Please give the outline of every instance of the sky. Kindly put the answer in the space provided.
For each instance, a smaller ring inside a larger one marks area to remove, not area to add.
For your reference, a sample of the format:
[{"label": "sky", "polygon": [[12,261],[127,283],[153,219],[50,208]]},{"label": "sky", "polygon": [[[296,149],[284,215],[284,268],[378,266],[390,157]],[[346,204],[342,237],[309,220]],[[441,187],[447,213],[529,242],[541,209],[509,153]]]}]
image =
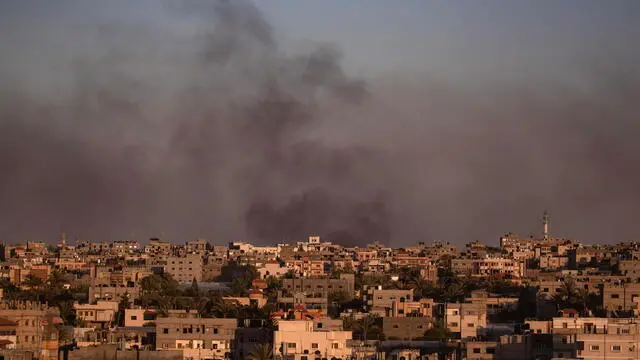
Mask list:
[{"label": "sky", "polygon": [[639,211],[640,149],[636,142],[640,65],[640,3],[636,1],[559,0],[413,1],[354,0],[172,1],[7,0],[0,2],[0,145],[0,219],[0,240],[55,239],[62,230],[83,239],[164,237],[175,242],[200,237],[219,243],[242,239],[263,242],[291,241],[315,233],[346,243],[363,243],[375,240],[399,245],[432,240],[495,242],[502,233],[539,234],[541,213],[548,208],[555,234],[595,243],[638,239],[635,216]]}]

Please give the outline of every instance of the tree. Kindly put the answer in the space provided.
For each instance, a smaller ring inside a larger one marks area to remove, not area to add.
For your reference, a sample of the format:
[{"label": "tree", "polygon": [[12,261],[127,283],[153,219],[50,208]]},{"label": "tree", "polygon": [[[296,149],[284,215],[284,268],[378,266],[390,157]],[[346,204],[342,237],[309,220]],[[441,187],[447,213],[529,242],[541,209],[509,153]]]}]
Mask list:
[{"label": "tree", "polygon": [[197,280],[194,278],[190,287],[185,292],[185,296],[195,297],[199,297],[201,295],[200,292]]},{"label": "tree", "polygon": [[252,352],[248,354],[247,359],[248,360],[269,360],[273,358],[272,345],[269,343],[263,343],[265,344],[260,344],[255,347]]},{"label": "tree", "polygon": [[125,318],[125,310],[130,308],[131,304],[131,300],[130,296],[128,292],[125,292],[121,297],[121,298],[118,305],[118,309],[117,318],[115,322],[118,326],[124,326]]},{"label": "tree", "polygon": [[32,274],[28,274],[22,284],[23,285],[31,289],[37,289],[41,288],[44,284],[44,282],[41,278],[36,276]]},{"label": "tree", "polygon": [[215,316],[221,318],[233,318],[237,316],[238,310],[237,306],[231,302],[226,300],[220,296],[212,299],[212,311]]},{"label": "tree", "polygon": [[452,337],[452,334],[444,323],[444,319],[438,317],[438,320],[434,322],[432,327],[424,333],[424,338],[428,340],[440,340],[440,341],[448,339]]},{"label": "tree", "polygon": [[373,339],[380,340],[382,336],[381,325],[381,318],[372,314],[368,314],[360,319],[356,320],[353,317],[344,319],[344,326],[345,330],[352,330],[355,337],[359,338],[362,340]]}]

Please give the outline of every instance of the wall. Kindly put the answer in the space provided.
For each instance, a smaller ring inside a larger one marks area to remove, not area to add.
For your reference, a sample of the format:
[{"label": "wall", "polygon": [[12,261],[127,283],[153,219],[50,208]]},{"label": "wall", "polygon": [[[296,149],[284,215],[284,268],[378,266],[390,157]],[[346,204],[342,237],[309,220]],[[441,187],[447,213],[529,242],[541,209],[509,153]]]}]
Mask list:
[{"label": "wall", "polygon": [[[116,345],[102,345],[102,346],[86,348],[77,350],[69,351],[68,356],[68,360],[182,360],[183,356],[182,351],[139,351],[139,359],[137,356],[136,351],[126,351],[116,350]],[[60,360],[64,360],[62,353],[60,353]]]}]

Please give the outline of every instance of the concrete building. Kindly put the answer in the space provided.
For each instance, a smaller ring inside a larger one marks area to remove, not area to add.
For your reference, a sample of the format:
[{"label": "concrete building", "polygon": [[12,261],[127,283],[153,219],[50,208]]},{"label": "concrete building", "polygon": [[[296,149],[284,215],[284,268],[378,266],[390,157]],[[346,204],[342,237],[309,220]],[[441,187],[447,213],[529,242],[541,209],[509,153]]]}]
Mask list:
[{"label": "concrete building", "polygon": [[630,311],[635,309],[637,305],[636,303],[636,299],[640,299],[640,283],[626,283],[624,284],[605,284],[603,287],[602,294],[603,308],[610,311]]},{"label": "concrete building", "polygon": [[461,339],[465,339],[478,336],[478,330],[487,326],[487,315],[486,306],[482,304],[452,303],[445,304],[445,321],[449,331],[453,333]]},{"label": "concrete building", "polygon": [[138,308],[139,309],[125,309],[124,327],[142,327],[146,325],[155,321],[157,317],[157,314],[155,310]]},{"label": "concrete building", "polygon": [[90,326],[104,328],[108,327],[115,320],[115,316],[118,311],[119,301],[105,301],[101,300],[93,304],[83,304],[75,303],[73,306],[76,313],[76,316],[84,321]]},{"label": "concrete building", "polygon": [[17,323],[4,318],[0,318],[0,349],[15,349],[16,344],[17,340]]},{"label": "concrete building", "polygon": [[314,359],[318,357],[330,359],[332,358],[343,359],[348,359],[351,355],[351,349],[347,346],[347,342],[352,339],[352,331],[328,330],[315,328],[313,321],[295,320],[292,321],[279,321],[278,326],[278,330],[274,332],[274,354],[282,356],[283,359],[292,360],[307,360]]},{"label": "concrete building", "polygon": [[237,319],[205,318],[199,318],[195,312],[183,311],[169,311],[169,317],[156,318],[156,350],[183,350],[185,360],[189,357],[193,360],[216,359],[224,359],[232,356],[233,348],[237,326]]},{"label": "concrete building", "polygon": [[478,304],[485,307],[488,315],[493,315],[501,312],[502,311],[513,311],[517,309],[519,299],[517,298],[497,296],[491,296],[484,290],[477,290],[471,292],[471,297],[465,299],[465,303]]},{"label": "concrete building", "polygon": [[414,298],[413,295],[413,289],[404,290],[402,289],[394,289],[384,290],[380,288],[368,288],[364,298],[366,309],[371,312],[381,316],[392,316],[393,302],[397,301],[401,303],[408,302],[412,302]]},{"label": "concrete building", "polygon": [[57,308],[50,308],[43,304],[30,302],[26,302],[4,302],[0,303],[0,317],[16,324],[16,338],[14,350],[27,351],[33,352],[38,358],[50,360],[57,359],[58,339],[58,332],[55,324],[61,322]]},{"label": "concrete building", "polygon": [[423,317],[382,317],[383,327],[383,331],[387,340],[416,340],[424,337],[425,332],[431,328],[432,320],[431,318]]},{"label": "concrete building", "polygon": [[202,282],[203,272],[203,263],[202,256],[198,254],[188,254],[184,257],[174,257],[176,256],[167,257],[165,266],[164,267],[164,271],[169,274],[179,283],[185,284],[186,283],[192,283],[194,279],[198,282]]}]

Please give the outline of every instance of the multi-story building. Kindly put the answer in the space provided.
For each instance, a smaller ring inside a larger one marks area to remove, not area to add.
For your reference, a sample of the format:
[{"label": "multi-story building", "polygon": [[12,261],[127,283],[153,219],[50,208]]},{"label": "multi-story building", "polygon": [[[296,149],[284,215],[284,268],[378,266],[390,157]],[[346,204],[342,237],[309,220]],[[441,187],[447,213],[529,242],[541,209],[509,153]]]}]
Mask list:
[{"label": "multi-story building", "polygon": [[425,332],[431,328],[432,318],[426,317],[382,317],[383,327],[383,332],[387,340],[417,340],[423,338],[425,334]]},{"label": "multi-story building", "polygon": [[74,308],[77,317],[85,321],[88,325],[103,328],[103,329],[109,327],[112,322],[116,319],[116,315],[118,312],[119,301],[106,301],[100,300],[93,304],[83,304],[75,303]]},{"label": "multi-story building", "polygon": [[630,311],[636,309],[638,300],[640,300],[640,283],[624,283],[622,284],[605,284],[603,287],[602,294],[603,308],[612,311]]},{"label": "multi-story building", "polygon": [[413,302],[414,298],[413,293],[413,289],[394,289],[384,290],[380,287],[368,288],[363,299],[364,301],[364,305],[369,312],[377,314],[381,316],[392,316],[393,310],[393,305],[396,301],[400,303]]},{"label": "multi-story building", "polygon": [[332,330],[315,327],[313,321],[297,320],[291,321],[278,321],[278,329],[273,334],[274,342],[273,353],[282,357],[282,359],[293,360],[308,360],[318,358],[327,358],[346,359],[350,357],[351,353],[351,349],[347,346],[347,342],[352,339],[352,331]]},{"label": "multi-story building", "polygon": [[125,317],[124,322],[124,327],[139,327],[148,326],[156,320],[157,316],[157,312],[152,309],[148,309],[136,308],[134,309],[125,309],[124,314]]},{"label": "multi-story building", "polygon": [[38,358],[50,360],[57,359],[58,341],[58,331],[55,325],[61,322],[57,308],[50,308],[43,304],[28,301],[26,302],[4,302],[0,303],[0,317],[16,324],[14,350],[25,350],[32,351]]},{"label": "multi-story building", "polygon": [[0,318],[0,349],[15,349],[17,341],[17,323],[4,318]]},{"label": "multi-story building", "polygon": [[486,305],[481,304],[453,303],[445,304],[445,322],[449,331],[455,334],[458,338],[465,339],[475,337],[478,335],[478,330],[487,326],[487,312]]},{"label": "multi-story building", "polygon": [[197,254],[188,254],[183,257],[174,257],[176,256],[167,257],[164,269],[165,272],[173,276],[174,279],[180,283],[190,283],[194,280],[201,283],[203,274],[203,260],[201,255]]},{"label": "multi-story building", "polygon": [[156,350],[183,350],[185,360],[189,358],[193,360],[216,359],[226,359],[232,356],[238,319],[216,318],[203,318],[197,317],[197,313],[186,311],[170,311],[168,317],[160,317],[156,319]]}]

